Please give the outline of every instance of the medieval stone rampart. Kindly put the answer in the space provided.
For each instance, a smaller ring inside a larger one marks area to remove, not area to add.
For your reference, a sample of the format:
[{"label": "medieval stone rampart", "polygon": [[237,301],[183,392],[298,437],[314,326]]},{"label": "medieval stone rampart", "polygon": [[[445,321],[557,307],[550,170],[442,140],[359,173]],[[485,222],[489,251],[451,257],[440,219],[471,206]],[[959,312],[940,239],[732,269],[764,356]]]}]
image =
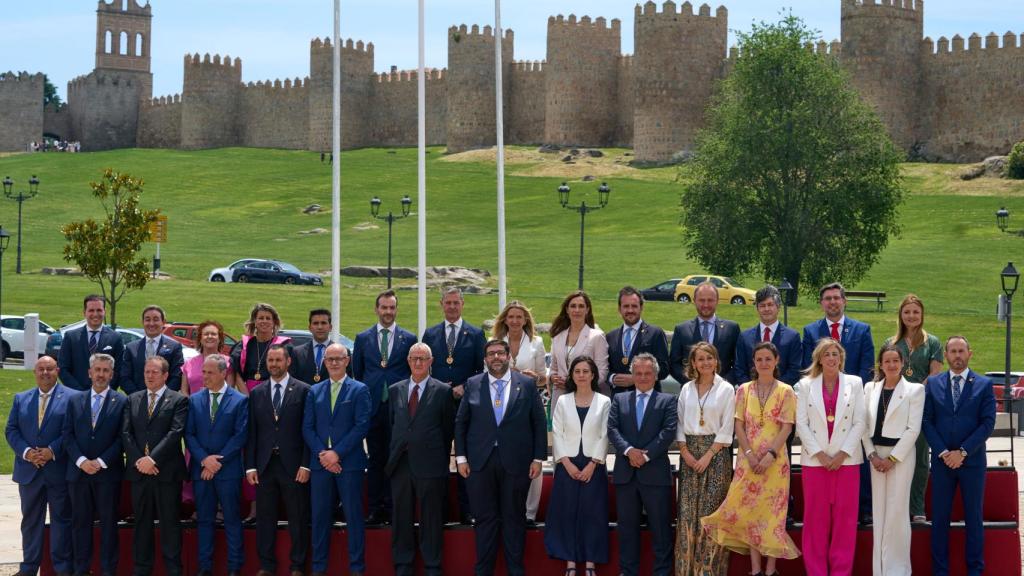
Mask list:
[{"label": "medieval stone rampart", "polygon": [[158,97],[142,104],[139,111],[139,124],[137,140],[137,146],[144,148],[161,148],[176,149],[181,147],[182,106],[180,95]]},{"label": "medieval stone rampart", "polygon": [[[353,148],[369,145],[366,135],[367,129],[367,114],[371,107],[370,95],[374,61],[373,44],[347,39],[341,47],[341,99],[342,107],[341,130],[341,144],[343,148]],[[326,151],[331,149],[333,140],[332,121],[333,97],[333,46],[330,39],[313,39],[310,46],[309,103],[309,150]]]},{"label": "medieval stone rampart", "polygon": [[140,89],[146,88],[137,84],[137,75],[130,73],[95,71],[88,75],[77,78],[68,83],[68,105],[71,112],[71,139],[82,142],[82,151],[94,151],[132,147],[136,145]]},{"label": "medieval stone rampart", "polygon": [[13,73],[9,72],[0,74],[0,116],[3,126],[0,130],[0,152],[27,150],[31,142],[40,142],[43,131],[44,117],[43,113],[44,79],[42,74]]},{"label": "medieval stone rampart", "polygon": [[[370,111],[368,140],[380,146],[412,146],[418,143],[418,71],[395,71],[390,73],[374,74],[371,83],[371,99],[374,104]],[[425,124],[427,145],[444,145],[446,141],[448,90],[447,70],[427,70],[425,78],[425,99],[426,103]]]},{"label": "medieval stone rampart", "polygon": [[538,61],[521,61],[514,63],[511,69],[511,84],[509,100],[509,114],[506,118],[508,129],[507,142],[511,144],[540,144],[544,142],[545,119],[546,71],[546,63]]},{"label": "medieval stone rampart", "polygon": [[61,140],[70,140],[71,132],[71,118],[70,111],[66,103],[62,103],[58,106],[53,104],[46,105],[43,110],[43,134],[51,136]]},{"label": "medieval stone rampart", "polygon": [[225,56],[222,61],[220,54],[212,57],[208,53],[201,57],[197,54],[190,56],[186,55],[184,61],[184,87],[182,95],[182,127],[181,132],[182,148],[189,149],[215,148],[241,145],[239,117],[242,67],[241,59]]},{"label": "medieval stone rampart", "polygon": [[[461,26],[448,28],[448,97],[447,142],[449,151],[454,152],[496,145],[496,122],[495,35],[490,26]],[[513,31],[507,30],[502,40],[503,117],[509,118],[508,104],[511,82],[511,70],[513,62]]]},{"label": "medieval stone rampart", "polygon": [[302,150],[306,149],[308,144],[309,101],[308,88],[308,81],[297,78],[253,83],[248,83],[242,91],[239,112],[239,123],[241,131],[241,145],[248,147],[271,148]]}]

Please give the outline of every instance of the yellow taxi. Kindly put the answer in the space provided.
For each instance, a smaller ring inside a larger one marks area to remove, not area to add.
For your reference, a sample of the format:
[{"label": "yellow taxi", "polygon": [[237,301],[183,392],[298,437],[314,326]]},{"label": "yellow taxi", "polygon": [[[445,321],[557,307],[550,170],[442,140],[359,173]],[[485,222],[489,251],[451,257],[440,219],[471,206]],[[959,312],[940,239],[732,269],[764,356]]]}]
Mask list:
[{"label": "yellow taxi", "polygon": [[717,287],[719,295],[719,303],[727,303],[741,305],[754,303],[755,291],[740,286],[728,277],[713,275],[689,275],[680,280],[675,290],[674,299],[681,303],[688,303],[692,301],[694,292],[697,286],[705,282],[710,282]]}]

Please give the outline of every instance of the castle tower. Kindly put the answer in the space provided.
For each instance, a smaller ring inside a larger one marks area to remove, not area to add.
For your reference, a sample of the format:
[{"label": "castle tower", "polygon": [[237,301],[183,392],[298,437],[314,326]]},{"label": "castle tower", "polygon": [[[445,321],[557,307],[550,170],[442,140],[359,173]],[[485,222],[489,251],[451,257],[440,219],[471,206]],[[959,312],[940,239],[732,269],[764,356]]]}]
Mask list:
[{"label": "castle tower", "polygon": [[136,77],[133,82],[139,89],[139,99],[147,102],[152,99],[151,45],[152,11],[148,1],[141,7],[136,0],[99,0],[97,12],[96,51],[95,69],[98,71],[128,73]]},{"label": "castle tower", "polygon": [[[485,26],[482,31],[476,24],[470,28],[463,26],[448,28],[448,69],[447,86],[448,94],[447,137],[447,151],[453,153],[475,148],[494,146],[496,142],[495,34],[490,26]],[[513,56],[513,32],[506,29],[502,44],[503,112],[505,119],[509,118],[509,102]],[[505,123],[505,136],[509,134]]]},{"label": "castle tower", "polygon": [[667,161],[680,151],[692,149],[698,131],[704,124],[706,110],[712,95],[715,83],[721,76],[727,52],[728,21],[726,8],[720,6],[713,17],[707,4],[701,5],[696,15],[690,2],[684,2],[678,11],[673,0],[666,0],[660,12],[653,0],[635,8],[635,48],[633,78],[635,88],[634,117],[634,148],[637,161]]},{"label": "castle tower", "polygon": [[[374,47],[372,43],[354,42],[349,38],[341,48],[341,145],[344,150],[368,145],[367,134],[367,118],[369,114],[371,83],[374,65]],[[308,85],[309,99],[309,149],[315,151],[330,151],[333,144],[332,120],[333,108],[333,46],[330,38],[311,40],[310,57],[310,72]]]},{"label": "castle tower", "polygon": [[238,124],[242,66],[241,60],[217,55],[212,58],[207,54],[200,59],[199,54],[184,56],[184,82],[182,98],[182,115],[181,144],[184,149],[199,149],[237,146],[241,143],[240,130]]},{"label": "castle tower", "polygon": [[587,15],[577,21],[576,15],[552,17],[548,19],[545,114],[545,128],[544,139],[546,143],[565,145],[605,146],[614,144],[618,114],[618,84],[621,50],[621,32],[619,19],[612,20],[610,27],[605,19],[600,17],[593,21]]},{"label": "castle tower", "polygon": [[918,105],[921,79],[921,53],[924,9],[923,0],[882,0],[878,5],[875,0],[841,0],[841,60],[843,68],[847,70],[856,89],[876,110],[897,146],[909,151],[919,139]]}]

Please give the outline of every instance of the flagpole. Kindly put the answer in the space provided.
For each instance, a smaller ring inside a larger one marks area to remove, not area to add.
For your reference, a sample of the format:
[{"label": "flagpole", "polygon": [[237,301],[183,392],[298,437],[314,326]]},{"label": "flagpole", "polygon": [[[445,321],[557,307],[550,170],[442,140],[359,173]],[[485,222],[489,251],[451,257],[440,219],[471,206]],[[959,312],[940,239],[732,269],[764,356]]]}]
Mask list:
[{"label": "flagpole", "polygon": [[427,327],[426,279],[426,170],[425,161],[426,157],[425,88],[425,11],[424,0],[419,0],[418,7],[418,71],[417,75],[418,89],[418,205],[417,209],[418,227],[418,241],[417,245],[418,261],[418,335],[421,339]]},{"label": "flagpole", "polygon": [[341,204],[340,185],[341,111],[341,92],[340,88],[341,66],[340,16],[340,0],[334,0],[333,63],[333,95],[332,128],[333,137],[332,148],[332,287],[331,295],[333,325],[332,338],[334,342],[340,342],[340,330],[342,323],[340,290],[341,286],[340,271],[340,246],[341,224],[340,214]]},{"label": "flagpole", "polygon": [[503,86],[502,65],[503,31],[501,25],[501,19],[500,0],[495,0],[495,43],[496,115],[497,213],[498,243],[498,306],[499,312],[505,307],[507,296],[506,255],[505,193],[504,170],[505,166],[503,124]]}]

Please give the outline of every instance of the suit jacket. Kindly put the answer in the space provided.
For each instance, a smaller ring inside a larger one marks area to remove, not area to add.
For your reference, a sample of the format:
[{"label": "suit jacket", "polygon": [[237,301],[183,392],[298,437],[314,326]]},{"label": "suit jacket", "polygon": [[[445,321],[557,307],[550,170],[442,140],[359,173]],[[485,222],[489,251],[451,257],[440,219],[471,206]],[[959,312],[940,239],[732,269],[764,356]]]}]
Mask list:
[{"label": "suit jacket", "polygon": [[[118,383],[123,392],[128,395],[145,388],[143,373],[146,360],[146,337],[131,343],[124,347],[123,355],[117,361],[119,378]],[[181,368],[184,363],[182,345],[174,339],[161,335],[157,347],[157,354],[165,359],[169,365],[169,375],[166,384],[168,388],[180,392],[182,375]]]},{"label": "suit jacket", "polygon": [[[662,328],[641,320],[638,333],[634,335],[634,339],[631,349],[627,351],[623,351],[623,326],[621,325],[606,334],[608,362],[609,366],[608,374],[609,380],[616,374],[630,374],[629,364],[635,355],[646,352],[654,355],[658,362],[659,368],[656,388],[660,390],[660,381],[668,377],[669,373],[669,354],[666,334]],[[623,363],[623,358],[627,359],[627,363]]]},{"label": "suit jacket", "polygon": [[458,409],[455,424],[455,455],[466,458],[472,471],[478,471],[483,467],[493,451],[497,449],[500,463],[508,474],[518,476],[527,476],[532,460],[544,461],[547,457],[547,425],[543,406],[534,380],[519,373],[510,371],[509,395],[500,426],[495,420],[488,373],[477,375],[467,381],[465,393]]},{"label": "suit jacket", "polygon": [[484,369],[484,347],[486,339],[482,330],[468,323],[463,318],[462,329],[458,332],[455,346],[452,352],[453,364],[447,364],[448,353],[445,321],[430,327],[423,333],[422,341],[430,346],[433,358],[431,376],[443,382],[455,386],[464,384],[470,377],[482,373]]},{"label": "suit jacket", "polygon": [[[570,352],[567,343],[569,328],[552,337],[551,342],[551,355],[550,376],[559,375],[569,378],[568,368],[571,364],[573,359],[585,355],[590,356],[595,362],[598,368],[599,376],[599,384],[601,391],[607,395],[612,392],[607,382],[609,358],[608,351],[608,342],[603,332],[600,328],[584,325],[578,336],[576,344]],[[552,395],[552,402],[556,402],[561,392]]]},{"label": "suit jacket", "polygon": [[[680,384],[691,380],[685,376],[685,369],[692,345],[702,340],[698,317],[679,324],[675,327],[670,346],[670,362],[669,367],[672,375]],[[740,333],[739,325],[735,322],[716,317],[714,341],[713,343],[719,355],[719,368],[718,373],[727,380],[733,378],[735,352]],[[742,381],[749,381],[749,377]]]},{"label": "suit jacket", "polygon": [[220,462],[222,467],[213,480],[221,481],[239,479],[243,476],[243,457],[242,450],[248,433],[248,397],[225,383],[215,416],[211,421],[211,393],[207,388],[189,397],[189,411],[185,433],[185,443],[191,455],[190,465],[192,480],[199,480],[202,472],[202,461],[209,455],[222,455]]},{"label": "suit jacket", "polygon": [[323,470],[318,457],[321,451],[331,449],[339,455],[343,472],[365,471],[367,464],[367,457],[363,443],[368,433],[372,414],[371,395],[366,385],[352,378],[346,377],[333,407],[330,402],[330,380],[324,380],[312,387],[307,397],[304,410],[302,434],[309,451],[309,468],[314,472]]},{"label": "suit jacket", "polygon": [[[326,363],[322,362],[319,367],[316,365],[315,340],[311,340],[293,348],[292,349],[292,361],[289,370],[290,375],[294,378],[304,383],[309,384],[318,382],[329,378],[327,370]],[[320,378],[314,378],[317,374]],[[326,354],[326,347],[323,352]]]},{"label": "suit jacket", "polygon": [[[672,486],[672,473],[667,451],[675,441],[678,423],[677,410],[677,399],[673,395],[652,390],[646,405],[641,425],[638,430],[636,419],[636,391],[617,395],[611,399],[608,421],[608,436],[616,452],[616,457],[613,472],[613,484],[627,484],[635,478],[639,483],[655,486]],[[624,451],[630,447],[647,451],[648,462],[640,468],[632,467]]]},{"label": "suit jacket", "polygon": [[410,371],[407,359],[410,347],[418,341],[415,335],[395,324],[395,334],[390,353],[385,366],[381,365],[382,361],[376,323],[366,330],[358,334],[354,342],[351,366],[354,379],[368,387],[371,401],[371,416],[376,413],[381,405],[384,389],[394,383],[409,377]]},{"label": "suit jacket", "polygon": [[583,454],[589,458],[604,461],[607,455],[608,441],[608,416],[611,405],[610,397],[595,393],[590,407],[582,424],[576,409],[574,394],[564,394],[559,399],[552,413],[553,458],[556,463],[563,457],[576,458],[582,442]]},{"label": "suit jacket", "polygon": [[985,444],[994,429],[996,410],[996,404],[991,380],[968,369],[957,408],[953,407],[950,373],[948,370],[927,379],[925,386],[926,393],[922,428],[931,449],[933,466],[938,466],[941,461],[939,455],[943,452],[964,449],[969,453],[963,464],[964,467],[986,467]]},{"label": "suit jacket", "polygon": [[189,407],[189,398],[169,388],[163,392],[154,409],[152,419],[148,414],[148,390],[142,390],[134,393],[128,397],[128,405],[122,418],[122,441],[126,457],[125,479],[129,481],[139,481],[145,476],[135,468],[135,463],[146,454],[155,461],[159,471],[158,479],[167,482],[182,482],[187,474],[182,446],[182,439],[187,422]]},{"label": "suit jacket", "polygon": [[403,455],[407,454],[412,476],[418,478],[432,478],[447,477],[449,473],[449,460],[454,432],[454,420],[455,406],[449,385],[432,377],[427,379],[424,389],[420,390],[420,396],[415,416],[410,420],[408,398],[412,380],[404,380],[391,385],[389,400],[389,420],[391,424],[391,438],[389,456],[385,469],[389,476],[393,474]]},{"label": "suit jacket", "polygon": [[302,429],[306,399],[310,390],[310,386],[294,377],[289,377],[282,391],[283,395],[281,406],[276,419],[274,414],[272,396],[272,382],[268,380],[255,387],[249,394],[248,437],[244,450],[245,470],[257,470],[260,475],[264,473],[275,448],[277,448],[281,463],[290,477],[294,477],[300,467],[308,467],[309,457],[309,450],[302,437]]},{"label": "suit jacket", "polygon": [[797,388],[797,406],[796,429],[801,441],[801,465],[809,467],[819,467],[823,465],[812,457],[820,451],[831,457],[842,451],[849,456],[842,465],[859,465],[864,461],[860,446],[865,432],[865,414],[866,406],[863,398],[864,386],[859,377],[840,373],[840,386],[834,418],[832,437],[829,437],[822,386],[822,376],[801,379]]},{"label": "suit jacket", "polygon": [[[840,342],[846,352],[846,358],[845,365],[842,371],[847,374],[859,376],[864,383],[873,380],[874,356],[875,351],[870,326],[846,316],[841,335]],[[819,339],[828,337],[832,334],[828,321],[823,318],[804,327],[802,345],[803,356],[802,367],[810,367],[812,353]]]},{"label": "suit jacket", "polygon": [[[65,464],[66,455],[63,449],[63,427],[68,401],[75,391],[57,383],[51,390],[41,427],[38,420],[39,398],[39,388],[35,387],[15,395],[5,430],[6,440],[14,452],[13,481],[19,484],[29,484],[38,477],[44,478],[47,482],[58,483],[63,481],[66,469]],[[55,458],[40,469],[22,458],[27,448],[40,448],[47,447],[53,452]]]},{"label": "suit jacket", "polygon": [[[925,386],[918,383],[912,383],[901,377],[887,406],[881,432],[884,438],[899,438],[896,445],[892,447],[891,455],[902,462],[914,452],[916,440],[920,434],[925,400]],[[884,381],[875,381],[867,384],[864,391],[866,406],[865,428],[863,440],[863,446],[866,453],[870,454],[876,450],[872,440],[878,417],[878,406]]]},{"label": "suit jacket", "polygon": [[[778,366],[779,380],[794,387],[801,378],[802,360],[802,350],[800,336],[797,331],[780,323],[775,333],[771,335],[771,341],[779,351],[779,361]],[[759,323],[753,327],[742,332],[736,346],[734,367],[731,380],[737,386],[752,380],[751,374],[753,367],[753,347],[763,339],[763,334],[758,333],[761,329]]]},{"label": "suit jacket", "polygon": [[[67,331],[64,335],[58,356],[59,376],[62,383],[73,390],[88,390],[91,386],[91,381],[88,375],[89,361],[90,356],[88,326],[82,327]],[[98,339],[97,352],[109,354],[115,359],[115,363],[121,363],[123,354],[123,344],[120,334],[106,326],[102,326]]]},{"label": "suit jacket", "polygon": [[[104,482],[121,482],[124,471],[124,460],[121,435],[123,414],[128,403],[125,395],[110,388],[101,406],[95,428],[92,425],[92,390],[77,392],[69,399],[63,429],[63,442],[67,457],[66,470],[66,479],[71,482],[91,479]],[[91,476],[87,475],[75,464],[80,457],[90,460],[100,458],[107,467]]]}]

